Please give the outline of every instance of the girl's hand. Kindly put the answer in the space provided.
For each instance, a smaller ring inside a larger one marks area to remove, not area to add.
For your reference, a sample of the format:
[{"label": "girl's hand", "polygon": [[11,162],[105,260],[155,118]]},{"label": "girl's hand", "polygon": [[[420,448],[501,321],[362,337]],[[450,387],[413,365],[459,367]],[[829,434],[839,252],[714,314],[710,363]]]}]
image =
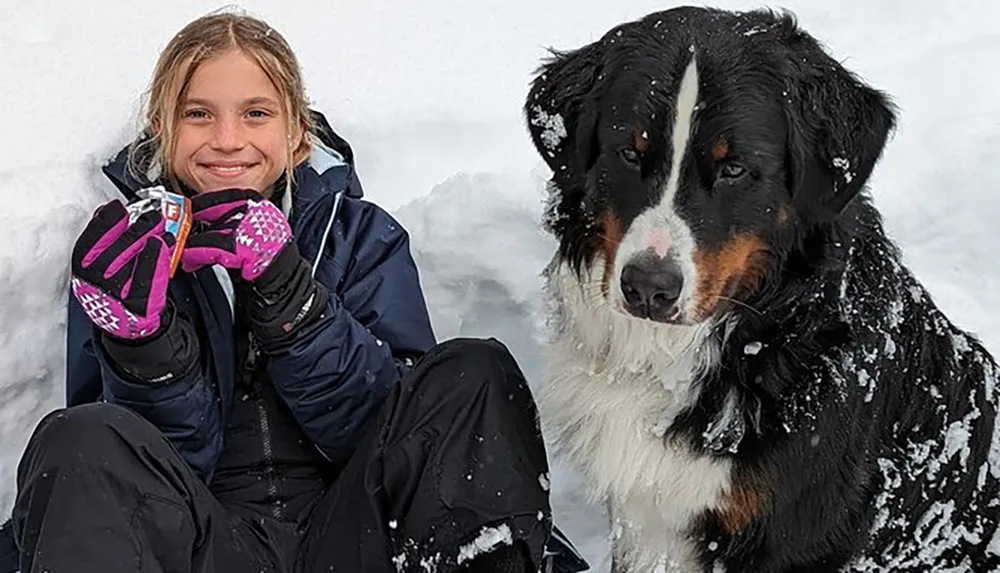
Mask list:
[{"label": "girl's hand", "polygon": [[213,264],[220,264],[228,269],[239,270],[243,279],[252,282],[265,272],[275,258],[293,237],[288,221],[279,208],[255,191],[244,189],[233,189],[200,194],[192,198],[192,214],[195,225],[190,234],[181,257],[182,268],[188,272]]},{"label": "girl's hand", "polygon": [[164,232],[164,221],[159,209],[144,213],[130,226],[125,206],[116,199],[100,207],[79,237],[73,249],[71,265],[72,271],[71,290],[92,322],[111,336],[128,340],[137,340],[147,338],[156,333],[161,325],[161,316],[167,302],[167,290],[170,274],[170,261],[175,244],[173,236]]}]

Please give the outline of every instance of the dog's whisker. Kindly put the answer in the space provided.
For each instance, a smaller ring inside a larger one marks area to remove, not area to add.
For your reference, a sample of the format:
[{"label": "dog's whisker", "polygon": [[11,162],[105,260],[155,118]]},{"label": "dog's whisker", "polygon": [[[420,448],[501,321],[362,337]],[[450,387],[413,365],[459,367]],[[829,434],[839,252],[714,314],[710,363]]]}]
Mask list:
[{"label": "dog's whisker", "polygon": [[747,309],[752,311],[759,316],[763,316],[763,313],[751,305],[733,298],[721,295],[719,295],[714,298],[717,300],[725,301]]}]

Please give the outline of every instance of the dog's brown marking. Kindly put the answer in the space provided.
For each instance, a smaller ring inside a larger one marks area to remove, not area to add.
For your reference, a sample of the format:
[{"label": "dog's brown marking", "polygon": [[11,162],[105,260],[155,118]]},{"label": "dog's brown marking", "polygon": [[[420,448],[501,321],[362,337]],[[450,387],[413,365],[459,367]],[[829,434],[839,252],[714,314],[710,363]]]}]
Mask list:
[{"label": "dog's brown marking", "polygon": [[712,150],[712,155],[713,159],[717,162],[728,157],[729,153],[729,145],[727,139],[720,139],[714,146]]},{"label": "dog's brown marking", "polygon": [[766,481],[759,475],[747,472],[735,475],[733,486],[724,496],[720,508],[716,509],[713,513],[718,520],[725,532],[732,536],[736,535],[755,520],[763,515],[769,499],[769,495]]},{"label": "dog's brown marking", "polygon": [[604,269],[601,286],[602,294],[606,297],[611,291],[610,287],[612,278],[617,251],[622,239],[622,227],[619,218],[612,211],[607,211],[602,218],[602,225],[600,250],[604,259]]},{"label": "dog's brown marking", "polygon": [[694,310],[696,319],[703,319],[714,311],[722,296],[729,297],[744,295],[754,290],[764,269],[763,263],[767,249],[766,243],[753,233],[741,233],[732,237],[715,250],[696,249],[693,257],[697,275],[694,297]]},{"label": "dog's brown marking", "polygon": [[640,125],[636,125],[633,134],[633,144],[636,151],[640,153],[645,153],[648,148],[648,134],[644,128]]}]

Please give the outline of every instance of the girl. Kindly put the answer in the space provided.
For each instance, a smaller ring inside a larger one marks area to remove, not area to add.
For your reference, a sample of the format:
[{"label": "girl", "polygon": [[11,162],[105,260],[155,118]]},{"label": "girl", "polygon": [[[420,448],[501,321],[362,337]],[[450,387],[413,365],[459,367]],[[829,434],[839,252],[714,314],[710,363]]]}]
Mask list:
[{"label": "girl", "polygon": [[72,252],[72,294],[68,314],[67,407],[42,419],[18,468],[18,492],[12,520],[22,572],[407,571],[535,571],[544,567],[551,530],[546,457],[530,392],[514,359],[498,341],[462,339],[436,344],[405,231],[387,213],[363,199],[350,148],[307,103],[296,58],[282,36],[261,21],[241,15],[215,14],[191,22],[165,47],[153,75],[143,136],[103,169],[130,204],[148,187],[159,184],[190,196],[194,223],[173,274],[171,264],[177,245],[157,210],[132,219],[120,200],[101,205],[80,236]]}]

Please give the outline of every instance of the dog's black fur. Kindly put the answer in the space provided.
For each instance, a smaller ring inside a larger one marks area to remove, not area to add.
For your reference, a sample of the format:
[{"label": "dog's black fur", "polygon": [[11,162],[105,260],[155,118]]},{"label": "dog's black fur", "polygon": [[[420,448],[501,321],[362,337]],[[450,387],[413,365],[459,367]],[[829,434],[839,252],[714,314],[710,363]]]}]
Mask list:
[{"label": "dog's black fur", "polygon": [[[895,124],[895,110],[885,95],[862,82],[831,57],[786,13],[678,8],[618,26],[596,42],[570,52],[556,53],[538,72],[524,106],[534,145],[552,170],[553,195],[545,225],[559,241],[557,260],[580,274],[614,256],[615,240],[634,218],[652,205],[671,170],[671,129],[678,82],[692,55],[698,59],[699,105],[674,209],[690,225],[698,251],[719,256],[739,240],[751,247],[724,271],[698,268],[717,278],[698,287],[727,296],[705,300],[693,322],[716,321],[709,340],[721,348],[721,360],[700,375],[698,399],[669,426],[665,440],[683,440],[703,455],[733,460],[733,492],[728,510],[704,512],[690,526],[705,573],[720,563],[732,572],[1000,571],[1000,448],[996,365],[977,339],[951,324],[904,265],[864,187]],[[735,389],[739,415],[719,440],[708,442],[702,437]]]}]

